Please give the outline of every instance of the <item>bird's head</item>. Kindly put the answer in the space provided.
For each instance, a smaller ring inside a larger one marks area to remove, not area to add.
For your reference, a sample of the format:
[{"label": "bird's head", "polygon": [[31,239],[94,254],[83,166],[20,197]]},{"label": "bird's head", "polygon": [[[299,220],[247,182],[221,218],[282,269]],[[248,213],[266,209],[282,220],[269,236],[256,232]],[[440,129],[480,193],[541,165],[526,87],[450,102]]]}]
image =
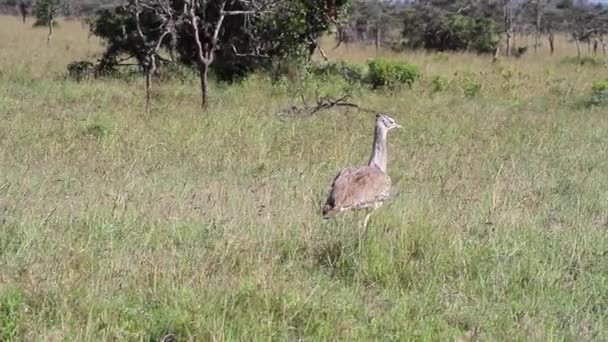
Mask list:
[{"label": "bird's head", "polygon": [[389,116],[385,114],[380,113],[376,115],[376,125],[388,131],[394,128],[402,128],[402,126],[396,123],[394,119]]}]

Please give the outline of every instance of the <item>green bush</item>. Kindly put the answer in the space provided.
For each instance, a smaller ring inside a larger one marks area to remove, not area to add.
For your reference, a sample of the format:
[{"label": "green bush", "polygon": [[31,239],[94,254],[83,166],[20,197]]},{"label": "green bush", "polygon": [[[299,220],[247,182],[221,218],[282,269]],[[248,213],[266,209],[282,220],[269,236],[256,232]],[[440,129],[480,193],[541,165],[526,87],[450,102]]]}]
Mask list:
[{"label": "green bush", "polygon": [[604,105],[608,104],[608,78],[607,80],[597,81],[593,83],[591,96],[589,101],[591,105]]},{"label": "green bush", "polygon": [[431,79],[431,93],[439,93],[447,90],[449,86],[449,81],[447,78],[437,75]]},{"label": "green bush", "polygon": [[368,61],[368,68],[369,68],[367,80],[373,88],[379,88],[386,87],[390,89],[396,88],[402,85],[406,85],[411,86],[420,76],[420,75],[416,66],[405,62],[393,61],[380,58],[376,58]]},{"label": "green bush", "polygon": [[461,79],[461,84],[463,92],[466,97],[472,97],[477,96],[480,92],[482,88],[482,84],[472,75],[471,74],[467,74]]},{"label": "green bush", "polygon": [[322,77],[333,77],[337,76],[342,78],[349,83],[353,84],[358,83],[363,83],[365,79],[366,74],[365,67],[361,65],[348,63],[343,61],[337,62],[329,62],[321,64],[311,65],[311,74]]}]

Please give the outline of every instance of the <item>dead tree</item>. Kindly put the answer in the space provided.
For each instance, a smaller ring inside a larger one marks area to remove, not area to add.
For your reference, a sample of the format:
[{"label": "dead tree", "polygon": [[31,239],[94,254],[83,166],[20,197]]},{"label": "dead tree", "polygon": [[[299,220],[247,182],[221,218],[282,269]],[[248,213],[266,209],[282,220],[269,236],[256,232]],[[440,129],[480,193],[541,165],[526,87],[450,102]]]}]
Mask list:
[{"label": "dead tree", "polygon": [[[166,38],[176,34],[177,17],[175,12],[171,5],[170,0],[130,0],[130,5],[135,21],[137,33],[140,40],[141,47],[138,59],[143,71],[145,78],[145,100],[146,112],[149,112],[151,99],[152,80],[158,68],[157,64],[158,52]],[[161,18],[162,22],[158,28],[158,34],[154,37],[143,30],[140,17],[144,8],[149,11],[153,11],[158,18]]]}]

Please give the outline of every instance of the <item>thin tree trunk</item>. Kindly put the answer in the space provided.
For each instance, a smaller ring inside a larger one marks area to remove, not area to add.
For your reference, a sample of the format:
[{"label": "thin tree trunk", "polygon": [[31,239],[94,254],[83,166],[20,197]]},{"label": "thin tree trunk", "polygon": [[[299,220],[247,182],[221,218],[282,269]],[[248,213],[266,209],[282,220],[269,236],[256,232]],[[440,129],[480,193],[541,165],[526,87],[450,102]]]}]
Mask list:
[{"label": "thin tree trunk", "polygon": [[145,76],[145,107],[146,113],[150,113],[151,92],[152,82],[152,76],[150,72],[148,71]]},{"label": "thin tree trunk", "polygon": [[541,0],[537,0],[536,7],[536,30],[535,41],[534,50],[536,54],[538,49],[538,48],[540,41],[541,32],[542,16],[542,8],[543,2],[542,4]]},{"label": "thin tree trunk", "polygon": [[22,21],[24,25],[26,23],[27,13],[22,13]]},{"label": "thin tree trunk", "polygon": [[324,60],[324,61],[328,61],[329,59],[324,51],[321,46],[317,46],[319,47],[317,48],[321,56]]},{"label": "thin tree trunk", "polygon": [[597,55],[598,47],[598,41],[596,38],[593,43],[593,54],[596,55]]},{"label": "thin tree trunk", "polygon": [[51,39],[53,35],[54,29],[54,19],[50,19],[49,21],[48,28],[49,29],[47,39],[47,45],[50,45]]},{"label": "thin tree trunk", "polygon": [[550,54],[553,55],[554,53],[554,36],[553,32],[550,32],[548,37],[550,50]]},{"label": "thin tree trunk", "polygon": [[152,80],[152,79],[155,74],[157,68],[155,60],[155,56],[151,56],[149,65],[146,69],[145,76],[145,101],[146,101],[145,105],[146,113],[150,113],[151,103]]},{"label": "thin tree trunk", "polygon": [[575,39],[575,42],[577,50],[577,58],[580,62],[581,54],[579,38],[577,36]]},{"label": "thin tree trunk", "polygon": [[209,101],[209,97],[210,89],[208,81],[208,73],[209,65],[203,62],[199,62],[199,75],[201,84],[201,88],[202,102],[201,107],[202,109],[206,109]]},{"label": "thin tree trunk", "polygon": [[509,32],[507,32],[506,35],[506,55],[509,57],[511,54],[511,36]]},{"label": "thin tree trunk", "polygon": [[376,52],[378,52],[380,48],[381,40],[381,31],[379,27],[377,25],[376,29],[375,42],[375,46]]}]

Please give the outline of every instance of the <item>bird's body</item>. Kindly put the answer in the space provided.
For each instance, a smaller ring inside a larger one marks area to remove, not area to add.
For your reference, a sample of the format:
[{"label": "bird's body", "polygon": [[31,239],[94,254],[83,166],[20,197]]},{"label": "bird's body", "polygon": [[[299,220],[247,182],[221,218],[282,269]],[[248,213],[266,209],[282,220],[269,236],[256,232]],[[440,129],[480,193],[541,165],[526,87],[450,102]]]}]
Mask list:
[{"label": "bird's body", "polygon": [[361,167],[349,167],[341,171],[335,178],[332,184],[330,193],[326,202],[323,208],[323,216],[330,217],[343,211],[351,209],[359,209],[378,208],[389,195],[391,183],[390,177],[376,166],[363,166]]},{"label": "bird's body", "polygon": [[366,209],[368,212],[363,223],[366,232],[368,221],[372,211],[380,207],[389,195],[391,184],[390,177],[386,174],[387,160],[387,148],[386,141],[387,133],[391,128],[401,127],[391,118],[386,115],[377,114],[376,121],[374,141],[371,156],[367,166],[355,167],[348,167],[339,172],[332,182],[331,189],[322,211],[325,218],[329,218],[343,211],[354,209]]}]

